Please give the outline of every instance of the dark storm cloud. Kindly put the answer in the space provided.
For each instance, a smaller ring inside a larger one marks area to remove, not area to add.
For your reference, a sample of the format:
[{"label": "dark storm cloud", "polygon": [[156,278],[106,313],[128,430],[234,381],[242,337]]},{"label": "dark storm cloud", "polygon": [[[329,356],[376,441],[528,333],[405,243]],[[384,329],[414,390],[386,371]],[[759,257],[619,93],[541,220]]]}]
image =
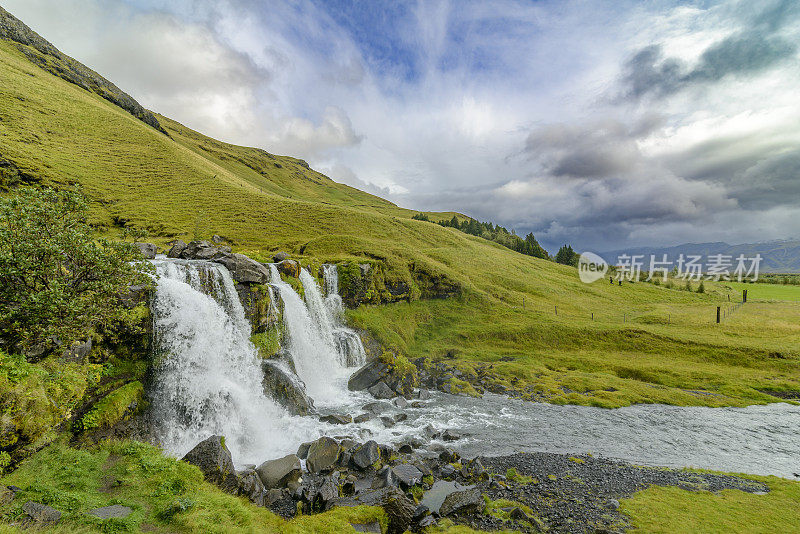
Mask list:
[{"label": "dark storm cloud", "polygon": [[627,61],[623,69],[621,99],[638,99],[647,95],[658,97],[667,96],[693,84],[721,81],[727,75],[745,75],[760,72],[795,54],[798,46],[780,36],[766,37],[755,32],[744,32],[729,37],[707,48],[700,57],[697,65],[691,70],[679,59],[665,57],[661,45],[651,45],[640,50]]}]

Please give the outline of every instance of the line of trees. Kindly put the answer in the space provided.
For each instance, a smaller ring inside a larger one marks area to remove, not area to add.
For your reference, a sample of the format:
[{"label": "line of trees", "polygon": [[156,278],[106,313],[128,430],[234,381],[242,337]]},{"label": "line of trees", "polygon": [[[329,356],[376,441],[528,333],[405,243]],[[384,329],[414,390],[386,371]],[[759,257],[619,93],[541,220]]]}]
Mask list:
[{"label": "line of trees", "polygon": [[[513,229],[509,232],[506,228],[489,222],[481,222],[475,219],[468,218],[460,221],[455,215],[450,220],[444,220],[437,222],[441,226],[455,228],[465,233],[483,238],[500,244],[510,249],[523,254],[544,259],[551,259],[548,253],[537,241],[531,232],[523,238],[517,235]],[[431,221],[425,213],[419,213],[411,217],[416,220]]]}]

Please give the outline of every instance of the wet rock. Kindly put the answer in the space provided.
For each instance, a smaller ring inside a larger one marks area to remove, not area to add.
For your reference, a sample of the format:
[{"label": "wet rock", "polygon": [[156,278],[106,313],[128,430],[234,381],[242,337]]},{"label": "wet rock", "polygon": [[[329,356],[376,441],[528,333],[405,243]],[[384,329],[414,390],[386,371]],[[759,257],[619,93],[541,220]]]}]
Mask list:
[{"label": "wet rock", "polygon": [[442,466],[440,470],[440,473],[443,478],[449,478],[453,476],[456,472],[456,468],[451,465],[447,464],[447,465]]},{"label": "wet rock", "polygon": [[385,428],[392,428],[395,424],[394,418],[393,417],[385,416],[381,416],[380,419],[383,424]]},{"label": "wet rock", "polygon": [[264,506],[265,504],[266,490],[259,476],[254,470],[250,469],[238,473],[239,477],[239,494],[246,497],[252,502],[258,506]]},{"label": "wet rock", "polygon": [[358,424],[363,423],[371,419],[372,419],[373,415],[369,413],[364,413],[354,418],[354,423]]},{"label": "wet rock", "polygon": [[137,247],[141,255],[145,259],[154,259],[157,252],[157,248],[155,244],[149,243],[144,243],[136,242],[133,246]]},{"label": "wet rock", "polygon": [[393,402],[396,407],[400,409],[405,409],[408,405],[408,403],[405,398],[401,397],[397,397]]},{"label": "wet rock", "polygon": [[214,435],[201,442],[181,459],[199,467],[206,480],[216,485],[228,493],[238,493],[238,482],[231,454],[224,442],[224,436]]},{"label": "wet rock", "polygon": [[338,498],[338,484],[331,475],[325,478],[316,493],[312,503],[312,507],[314,510],[323,511],[327,510],[334,499]]},{"label": "wet rock", "polygon": [[309,471],[313,473],[317,473],[331,468],[337,463],[341,451],[341,447],[336,441],[329,437],[324,436],[313,442],[309,448],[306,464]]},{"label": "wet rock", "polygon": [[467,490],[453,492],[446,497],[439,510],[439,515],[443,517],[456,513],[472,512],[482,507],[484,503],[480,489],[476,488],[466,489]]},{"label": "wet rock", "polygon": [[439,460],[445,463],[450,463],[457,462],[460,458],[459,454],[451,449],[444,449],[439,455]]},{"label": "wet rock", "polygon": [[431,398],[431,395],[429,391],[425,389],[420,389],[416,391],[414,395],[416,399],[423,400],[427,400]]},{"label": "wet rock", "polygon": [[306,459],[308,454],[309,449],[311,445],[314,442],[305,442],[300,445],[296,454],[300,459]]},{"label": "wet rock", "polygon": [[213,259],[214,262],[224,265],[228,270],[235,281],[241,283],[261,284],[269,282],[270,278],[270,271],[262,264],[242,254],[232,253],[227,253]]},{"label": "wet rock", "polygon": [[368,392],[376,398],[381,399],[389,399],[395,396],[396,394],[385,382],[380,381],[368,388]]},{"label": "wet rock", "polygon": [[263,373],[262,386],[266,395],[272,398],[287,409],[293,415],[310,415],[316,412],[313,401],[305,392],[304,384],[279,362],[268,360],[263,360],[261,365]]},{"label": "wet rock", "polygon": [[396,423],[404,421],[408,419],[408,415],[405,413],[399,413],[394,415],[394,422]]},{"label": "wet rock", "polygon": [[120,518],[124,518],[131,514],[133,510],[126,506],[116,504],[108,506],[93,509],[88,512],[88,514],[101,519]]},{"label": "wet rock", "polygon": [[385,494],[384,498],[381,504],[388,518],[388,525],[387,534],[401,534],[408,530],[413,520],[417,507],[406,495],[397,489],[393,489]]},{"label": "wet rock", "polygon": [[409,454],[413,453],[413,448],[410,444],[406,443],[402,444],[401,444],[397,451],[401,454]]},{"label": "wet rock", "polygon": [[300,460],[297,455],[291,454],[281,458],[267,461],[261,464],[255,471],[266,489],[281,488],[287,486],[289,482],[298,480],[302,474]]},{"label": "wet rock", "polygon": [[411,464],[400,464],[392,467],[392,471],[402,488],[407,489],[416,484],[421,482],[423,474],[418,468]]},{"label": "wet rock", "polygon": [[376,415],[382,413],[392,407],[389,404],[384,402],[370,402],[361,407],[365,411]]},{"label": "wet rock", "polygon": [[348,382],[348,389],[352,391],[361,391],[369,388],[382,379],[389,370],[389,366],[380,360],[376,359],[369,362],[356,371],[350,378]]},{"label": "wet rock", "polygon": [[288,276],[296,278],[300,276],[301,268],[299,262],[294,260],[286,259],[278,262],[277,267],[278,271]]},{"label": "wet rock", "polygon": [[455,430],[451,429],[447,429],[442,435],[442,439],[445,441],[454,441],[462,439],[462,434]]},{"label": "wet rock", "polygon": [[60,520],[62,513],[54,508],[43,504],[31,501],[27,501],[22,507],[22,511],[24,515],[22,522],[23,526],[47,527],[56,525]]},{"label": "wet rock", "polygon": [[331,414],[329,415],[321,416],[319,419],[321,422],[338,425],[345,425],[353,422],[352,416],[345,414]]},{"label": "wet rock", "polygon": [[275,253],[272,258],[274,263],[280,263],[280,262],[285,260],[289,257],[288,253],[282,251],[278,251],[280,252]]},{"label": "wet rock", "polygon": [[374,464],[380,459],[380,450],[377,443],[371,439],[353,451],[351,457],[351,463],[356,467],[360,469],[365,469]]},{"label": "wet rock", "polygon": [[187,247],[187,244],[181,240],[177,240],[173,242],[171,247],[167,253],[167,257],[172,258],[181,258],[182,254]]},{"label": "wet rock", "polygon": [[181,252],[180,257],[186,259],[194,259],[209,260],[221,252],[219,250],[212,242],[201,240],[199,241],[191,241]]}]

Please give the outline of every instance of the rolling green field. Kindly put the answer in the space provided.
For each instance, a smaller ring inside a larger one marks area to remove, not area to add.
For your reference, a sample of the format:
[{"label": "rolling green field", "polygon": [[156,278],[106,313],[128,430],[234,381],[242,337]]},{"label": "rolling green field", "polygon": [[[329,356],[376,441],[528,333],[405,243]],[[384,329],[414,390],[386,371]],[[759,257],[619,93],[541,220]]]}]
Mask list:
[{"label": "rolling green field", "polygon": [[756,284],[733,282],[724,282],[724,285],[730,287],[741,294],[742,290],[748,290],[748,301],[788,301],[800,303],[800,286],[768,283],[754,283]]}]

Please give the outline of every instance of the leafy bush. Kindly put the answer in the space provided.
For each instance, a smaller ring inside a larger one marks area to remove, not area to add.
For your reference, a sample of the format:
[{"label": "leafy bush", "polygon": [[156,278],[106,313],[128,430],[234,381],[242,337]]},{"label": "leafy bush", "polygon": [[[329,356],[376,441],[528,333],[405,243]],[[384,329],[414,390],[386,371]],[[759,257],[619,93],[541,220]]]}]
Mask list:
[{"label": "leafy bush", "polygon": [[79,337],[88,333],[95,325],[115,321],[124,310],[117,298],[131,284],[148,284],[150,279],[144,274],[150,265],[142,261],[137,249],[132,243],[110,241],[102,239],[93,240],[87,220],[88,206],[86,198],[78,192],[26,188],[0,200],[0,336],[13,347],[27,351],[35,347],[48,348],[55,344],[66,346]]}]

